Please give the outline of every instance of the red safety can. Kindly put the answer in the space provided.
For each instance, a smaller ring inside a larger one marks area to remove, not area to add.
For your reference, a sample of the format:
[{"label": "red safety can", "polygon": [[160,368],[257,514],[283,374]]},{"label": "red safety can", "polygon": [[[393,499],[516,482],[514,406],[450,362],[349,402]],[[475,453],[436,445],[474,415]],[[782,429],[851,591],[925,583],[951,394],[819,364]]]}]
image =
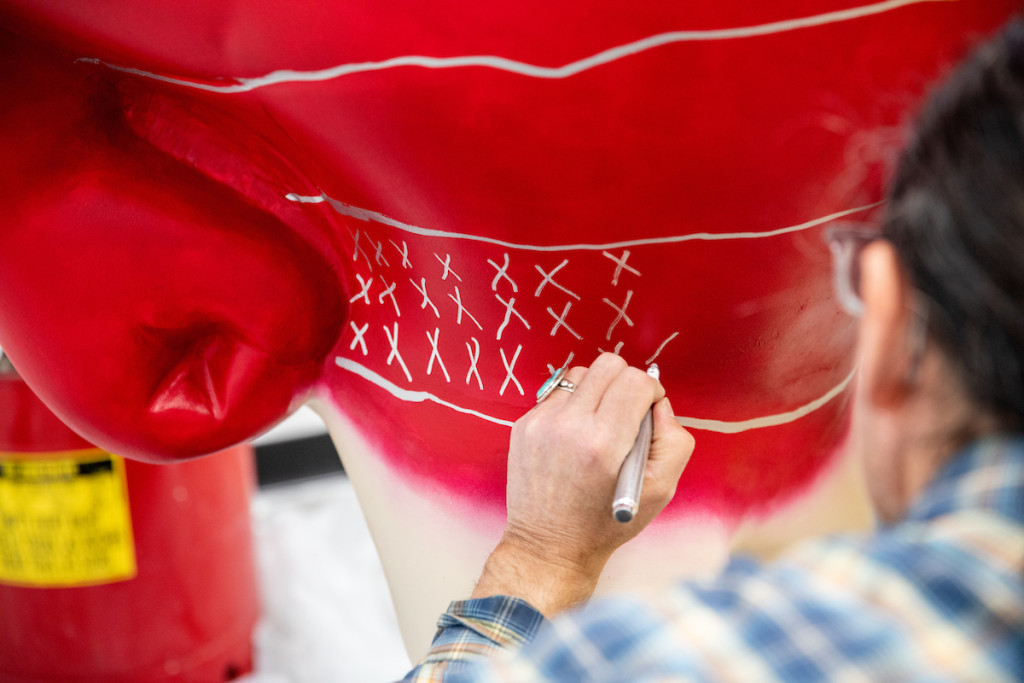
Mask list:
[{"label": "red safety can", "polygon": [[239,677],[252,669],[252,632],[259,612],[249,502],[254,483],[252,447],[241,446],[201,459],[173,465],[153,465],[125,460],[91,445],[62,424],[14,373],[0,373],[0,682],[139,683],[173,681],[210,683]]}]

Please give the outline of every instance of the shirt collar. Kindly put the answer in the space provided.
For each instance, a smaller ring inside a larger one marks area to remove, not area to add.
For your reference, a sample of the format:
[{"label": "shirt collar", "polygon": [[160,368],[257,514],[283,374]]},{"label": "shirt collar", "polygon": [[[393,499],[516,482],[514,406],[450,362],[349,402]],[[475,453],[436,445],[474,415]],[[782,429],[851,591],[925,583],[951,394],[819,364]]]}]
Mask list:
[{"label": "shirt collar", "polygon": [[972,443],[957,453],[940,471],[911,507],[907,516],[907,521],[923,521],[964,509],[984,509],[1019,522],[1024,522],[1024,435],[1002,435],[989,436]]}]

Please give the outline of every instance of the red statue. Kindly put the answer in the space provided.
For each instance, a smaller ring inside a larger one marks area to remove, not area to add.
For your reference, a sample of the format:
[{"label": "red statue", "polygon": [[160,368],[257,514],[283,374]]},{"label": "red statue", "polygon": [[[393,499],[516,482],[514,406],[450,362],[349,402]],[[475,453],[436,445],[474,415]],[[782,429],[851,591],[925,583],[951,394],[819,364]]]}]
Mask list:
[{"label": "red statue", "polygon": [[116,3],[9,0],[3,3],[0,128],[6,137],[0,163],[0,343],[39,396],[87,439],[129,457],[157,462],[192,457],[250,439],[308,401],[327,419],[368,515],[414,650],[426,646],[433,614],[472,579],[501,527],[508,425],[532,405],[537,387],[570,357],[585,365],[601,350],[615,351],[637,366],[656,360],[680,420],[693,430],[698,445],[672,506],[609,573],[611,585],[675,576],[684,562],[697,571],[719,564],[738,525],[760,520],[789,533],[839,507],[838,524],[859,517],[833,498],[849,479],[839,458],[854,375],[853,325],[832,299],[829,254],[820,234],[830,223],[872,221],[903,127],[927,87],[971,45],[1021,7],[1017,0],[783,0],[769,3],[463,2]]}]

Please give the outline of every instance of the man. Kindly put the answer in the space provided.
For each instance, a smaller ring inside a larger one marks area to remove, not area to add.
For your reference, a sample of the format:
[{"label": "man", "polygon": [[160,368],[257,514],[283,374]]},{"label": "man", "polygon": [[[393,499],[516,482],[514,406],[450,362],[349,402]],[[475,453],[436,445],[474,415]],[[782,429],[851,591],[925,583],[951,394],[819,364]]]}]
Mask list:
[{"label": "man", "polygon": [[[455,602],[441,619],[433,648],[406,680],[975,680],[1024,680],[1024,199],[1024,24],[1014,23],[952,77],[925,112],[893,185],[881,240],[841,231],[832,235],[840,298],[859,314],[859,381],[851,444],[863,461],[881,526],[871,536],[827,539],[797,548],[770,567],[735,559],[714,582],[680,584],[655,602],[619,597],[585,605],[610,554],[647,524],[668,501],[695,444],[677,422],[659,383],[609,353],[568,373],[568,382],[515,424],[509,454],[507,526],[469,601]],[[608,512],[619,464],[644,413],[653,403],[654,433],[638,519],[621,525]]]}]

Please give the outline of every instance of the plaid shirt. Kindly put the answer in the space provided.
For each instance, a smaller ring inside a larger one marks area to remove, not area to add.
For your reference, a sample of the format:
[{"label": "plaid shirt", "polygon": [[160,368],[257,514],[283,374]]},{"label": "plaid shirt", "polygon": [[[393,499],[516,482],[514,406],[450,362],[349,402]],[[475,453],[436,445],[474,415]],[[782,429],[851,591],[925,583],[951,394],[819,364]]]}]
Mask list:
[{"label": "plaid shirt", "polygon": [[454,602],[442,618],[431,650],[405,680],[410,681],[773,681],[857,681],[1024,680],[1024,438],[992,438],[973,445],[953,459],[917,500],[904,521],[863,538],[841,537],[805,543],[776,563],[762,567],[748,559],[735,559],[715,581],[677,584],[657,603],[625,598],[594,599],[586,608],[548,620],[517,598],[499,597]]}]

